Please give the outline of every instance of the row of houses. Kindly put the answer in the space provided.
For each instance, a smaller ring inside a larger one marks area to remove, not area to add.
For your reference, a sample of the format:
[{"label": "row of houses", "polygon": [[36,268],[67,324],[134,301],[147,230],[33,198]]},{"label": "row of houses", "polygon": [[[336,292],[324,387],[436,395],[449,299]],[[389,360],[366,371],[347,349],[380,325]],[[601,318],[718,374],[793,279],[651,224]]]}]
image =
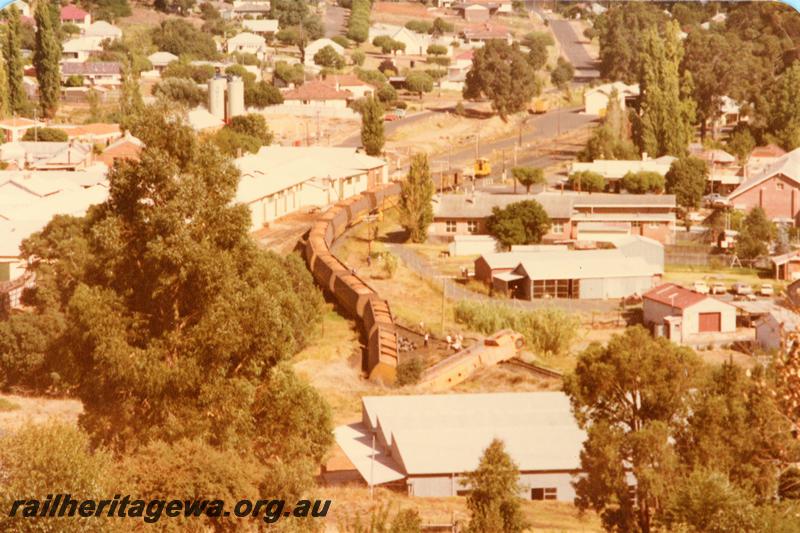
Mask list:
[{"label": "row of houses", "polygon": [[488,235],[487,220],[495,207],[502,209],[513,203],[533,199],[544,208],[552,222],[550,230],[544,237],[544,242],[553,243],[580,240],[594,241],[622,234],[644,236],[664,244],[673,243],[676,219],[676,200],[674,195],[636,194],[582,194],[571,192],[544,192],[536,194],[495,194],[481,193],[440,195],[434,198],[434,217],[429,232],[431,240],[450,241],[457,235]]}]

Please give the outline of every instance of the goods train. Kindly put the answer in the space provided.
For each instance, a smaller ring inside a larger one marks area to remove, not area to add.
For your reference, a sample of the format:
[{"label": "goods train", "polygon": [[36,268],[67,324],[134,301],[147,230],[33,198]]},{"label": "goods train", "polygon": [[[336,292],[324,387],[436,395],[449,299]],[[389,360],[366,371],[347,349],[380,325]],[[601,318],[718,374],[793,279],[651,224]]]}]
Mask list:
[{"label": "goods train", "polygon": [[346,229],[364,215],[381,208],[387,201],[399,195],[401,186],[397,183],[392,183],[339,202],[320,216],[312,226],[302,247],[303,255],[309,269],[318,285],[332,296],[340,306],[358,322],[366,341],[366,355],[362,359],[362,369],[369,375],[370,379],[382,381],[389,384],[395,381],[398,358],[398,337],[393,316],[388,302],[380,297],[368,284],[333,255],[330,249],[334,241],[342,235]]}]

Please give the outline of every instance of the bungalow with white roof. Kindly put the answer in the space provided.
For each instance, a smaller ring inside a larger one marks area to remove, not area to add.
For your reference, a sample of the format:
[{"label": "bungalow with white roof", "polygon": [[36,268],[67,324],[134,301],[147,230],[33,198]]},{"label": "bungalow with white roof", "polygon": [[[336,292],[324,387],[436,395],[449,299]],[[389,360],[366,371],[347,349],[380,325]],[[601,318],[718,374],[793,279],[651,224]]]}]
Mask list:
[{"label": "bungalow with white roof", "polygon": [[264,37],[250,32],[242,32],[226,40],[226,49],[227,53],[248,53],[256,55],[260,58],[263,58],[266,48],[266,41]]},{"label": "bungalow with white roof", "polygon": [[101,37],[77,37],[64,42],[62,46],[62,63],[77,61],[78,62],[85,62],[92,53],[99,52],[103,50],[101,43],[105,39]]},{"label": "bungalow with white roof", "polygon": [[615,82],[602,85],[589,89],[584,92],[584,111],[586,114],[604,116],[607,110],[607,107],[612,94],[616,91],[617,100],[621,108],[625,109],[629,103],[639,97],[640,91],[638,84],[629,85],[622,82]]},{"label": "bungalow with white roof", "polygon": [[122,38],[123,33],[120,28],[103,20],[93,22],[84,32],[84,36],[89,37],[99,37],[103,39],[108,39],[113,40]]},{"label": "bungalow with white roof", "polygon": [[163,71],[169,63],[179,60],[178,56],[177,56],[169,52],[163,51],[159,51],[148,56],[148,59],[155,70],[159,72]]},{"label": "bungalow with white roof", "polygon": [[279,21],[271,19],[259,19],[255,20],[247,19],[242,21],[243,28],[250,32],[267,37],[270,37],[279,31]]},{"label": "bungalow with white roof", "polygon": [[[545,392],[378,396],[362,397],[362,421],[337,427],[334,432],[336,442],[363,482],[372,485],[394,486],[415,497],[446,497],[466,495],[471,488],[465,484],[465,475],[477,468],[484,451],[494,439],[500,439],[520,472],[519,496],[529,500],[553,500],[572,502],[575,497],[574,482],[581,473],[580,456],[586,434],[579,427],[572,413],[568,396],[562,392]],[[327,469],[323,476],[334,474]]]},{"label": "bungalow with white roof", "polygon": [[622,178],[628,173],[649,172],[653,172],[665,177],[676,157],[670,156],[664,156],[654,159],[649,159],[645,153],[643,160],[606,160],[600,159],[589,162],[573,162],[569,164],[568,171],[569,176],[581,172],[590,172],[598,174],[602,176],[610,186],[615,187]]},{"label": "bungalow with white roof", "polygon": [[356,152],[354,148],[324,147],[315,146],[299,147],[265,146],[256,154],[250,154],[236,159],[235,163],[242,174],[235,200],[248,206],[252,216],[252,230],[257,230],[277,219],[293,212],[314,207],[322,207],[353,196],[386,182],[387,178],[387,169],[385,161]]}]

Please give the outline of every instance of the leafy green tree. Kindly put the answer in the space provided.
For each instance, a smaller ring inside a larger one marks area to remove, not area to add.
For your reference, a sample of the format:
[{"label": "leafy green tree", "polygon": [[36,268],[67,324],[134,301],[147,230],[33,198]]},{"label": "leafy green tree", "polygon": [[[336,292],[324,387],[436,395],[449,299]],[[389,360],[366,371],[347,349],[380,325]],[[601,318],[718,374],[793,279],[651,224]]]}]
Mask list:
[{"label": "leafy green tree", "polygon": [[595,172],[589,171],[581,171],[570,174],[568,181],[569,186],[574,190],[578,191],[595,192],[600,192],[605,190],[606,184],[605,178],[601,175]]},{"label": "leafy green tree", "polygon": [[296,64],[290,65],[284,61],[278,61],[275,66],[274,73],[274,77],[287,84],[303,85],[305,75],[303,66],[300,64]]},{"label": "leafy green tree", "polygon": [[600,126],[594,130],[586,146],[578,155],[580,161],[593,161],[599,159],[639,159],[639,153],[628,137],[629,123],[626,112],[619,103],[618,94],[615,88],[611,93],[605,116]]},{"label": "leafy green tree", "polygon": [[[759,527],[760,518],[749,494],[743,489],[735,485],[721,472],[712,470],[700,469],[691,472],[690,476],[680,480],[666,498],[662,521],[672,531],[685,531],[711,533],[737,533],[747,531],[767,531]],[[713,460],[709,465],[715,466]]]},{"label": "leafy green tree", "polygon": [[239,157],[247,153],[257,153],[262,145],[258,139],[250,135],[245,134],[228,127],[224,127],[213,135],[212,140],[222,154],[232,157]]},{"label": "leafy green tree", "polygon": [[551,221],[543,207],[534,200],[525,200],[510,204],[504,208],[493,207],[492,214],[487,220],[487,229],[502,245],[508,248],[514,245],[522,245],[539,243],[551,227]]},{"label": "leafy green tree", "polygon": [[454,25],[440,17],[436,17],[433,22],[430,33],[435,36],[440,36],[454,31]]},{"label": "leafy green tree", "polygon": [[337,69],[343,68],[345,62],[343,57],[335,51],[335,50],[332,46],[328,45],[319,50],[313,57],[315,64],[326,67]]},{"label": "leafy green tree", "polygon": [[429,55],[440,56],[446,55],[448,50],[446,46],[437,44],[432,44],[427,47],[426,53]]},{"label": "leafy green tree", "polygon": [[367,41],[369,32],[370,19],[370,15],[372,4],[370,0],[352,0],[352,4],[350,16],[348,23],[347,37],[357,43],[361,43]]},{"label": "leafy green tree", "polygon": [[182,78],[165,78],[158,82],[153,88],[153,94],[156,96],[162,96],[176,102],[181,103],[189,107],[195,107],[206,101],[206,94],[195,82],[190,79]]},{"label": "leafy green tree", "polygon": [[129,63],[122,66],[122,83],[118,103],[119,107],[118,111],[120,127],[125,131],[129,131],[131,127],[138,119],[144,111],[145,107],[138,82],[138,75]]},{"label": "leafy green tree", "polygon": [[112,464],[110,455],[102,451],[91,452],[88,436],[72,424],[51,422],[40,425],[27,425],[12,433],[6,434],[0,441],[0,461],[3,465],[3,481],[0,485],[0,502],[6,511],[0,515],[0,529],[7,531],[39,531],[54,530],[68,532],[96,532],[109,531],[111,526],[104,517],[81,518],[77,516],[47,519],[47,528],[43,523],[22,516],[21,508],[13,518],[8,513],[14,500],[27,497],[40,498],[43,503],[45,495],[70,494],[75,498],[88,499],[108,498],[109,492],[115,489],[109,482]]},{"label": "leafy green tree", "polygon": [[472,99],[484,96],[491,100],[493,108],[504,121],[509,114],[523,110],[532,98],[540,92],[540,84],[533,69],[517,45],[508,45],[505,41],[493,40],[475,52],[472,66],[466,77],[464,92],[464,97]]},{"label": "leafy green tree", "polygon": [[178,56],[186,55],[196,59],[217,59],[218,53],[214,41],[211,35],[200,30],[185,20],[174,18],[170,18],[161,22],[161,24],[151,30],[151,36],[153,43],[160,50],[169,52]]},{"label": "leafy green tree", "polygon": [[397,369],[397,373],[396,384],[399,386],[418,384],[424,371],[424,365],[422,361],[419,357],[412,356],[398,364]]},{"label": "leafy green tree", "polygon": [[767,254],[768,250],[768,244],[775,238],[776,232],[774,224],[768,219],[764,210],[760,207],[755,207],[748,213],[743,222],[741,230],[736,240],[736,251],[740,259],[746,259],[751,260]]},{"label": "leafy green tree", "polygon": [[[564,390],[569,396],[577,422],[588,433],[581,454],[581,468],[588,474],[576,482],[576,505],[581,509],[592,508],[600,514],[604,527],[609,531],[652,531],[655,517],[672,489],[671,485],[677,475],[678,459],[669,442],[674,427],[686,414],[685,399],[696,383],[696,376],[701,363],[692,350],[674,345],[664,338],[654,338],[640,325],[628,329],[622,334],[613,336],[606,346],[594,342],[580,355],[574,372],[565,379]],[[635,489],[629,486],[628,473],[636,478]]]},{"label": "leafy green tree", "polygon": [[749,127],[738,128],[733,131],[726,142],[726,150],[737,157],[740,164],[744,165],[748,160],[750,155],[757,144]]},{"label": "leafy green tree", "polygon": [[[771,379],[762,368],[754,368],[749,376],[741,367],[728,363],[713,370],[689,401],[689,415],[686,423],[676,434],[676,448],[682,459],[682,464],[689,468],[699,469],[712,464],[714,470],[724,473],[729,481],[755,495],[758,501],[769,501],[778,489],[778,472],[798,457],[798,445],[791,433],[791,425],[783,415],[773,395],[764,393],[763,383],[769,383]],[[769,231],[768,222],[763,229]]]},{"label": "leafy green tree", "polygon": [[120,18],[130,16],[132,12],[128,0],[84,0],[80,3],[87,7],[91,12],[95,20],[104,20],[112,22]]},{"label": "leafy green tree", "polygon": [[420,99],[422,99],[422,94],[433,91],[433,78],[428,73],[417,71],[413,71],[406,76],[405,85],[408,90],[414,93],[418,93]]},{"label": "leafy green tree", "polygon": [[43,127],[41,128],[31,128],[26,131],[22,138],[23,141],[54,142],[68,142],[68,136],[65,131],[57,128]]},{"label": "leafy green tree", "polygon": [[19,113],[25,110],[29,104],[23,85],[23,73],[22,44],[20,40],[21,25],[20,18],[20,12],[14,4],[4,10],[7,14],[3,53],[7,67],[8,96],[9,110],[13,113]]},{"label": "leafy green tree", "polygon": [[408,174],[401,184],[401,192],[399,205],[401,222],[411,241],[417,243],[425,242],[429,225],[433,220],[433,209],[431,201],[435,190],[431,176],[427,154],[419,153],[413,156]]},{"label": "leafy green tree", "polygon": [[81,75],[70,75],[67,79],[64,84],[67,87],[84,87],[84,77]]},{"label": "leafy green tree", "polygon": [[52,118],[55,114],[59,105],[61,80],[60,73],[60,64],[62,49],[58,35],[60,31],[59,26],[53,26],[53,20],[60,26],[60,18],[53,15],[52,11],[58,9],[55,4],[48,2],[38,2],[35,12],[36,28],[36,46],[34,52],[33,62],[39,87],[39,102],[42,115],[47,118]]},{"label": "leafy green tree", "polygon": [[597,30],[600,48],[600,74],[603,79],[611,81],[623,81],[630,84],[639,81],[642,57],[645,53],[646,34],[652,29],[660,27],[668,18],[657,5],[649,3],[638,3],[612,4],[608,10],[597,18],[594,26]]},{"label": "leafy green tree", "polygon": [[411,20],[407,22],[404,27],[414,32],[425,34],[430,33],[433,28],[433,23],[429,21],[421,20]]},{"label": "leafy green tree", "polygon": [[522,185],[526,188],[526,193],[530,193],[530,188],[534,185],[546,183],[543,169],[530,167],[514,167],[512,170],[513,177]]},{"label": "leafy green tree", "polygon": [[[8,64],[5,58],[4,46],[0,46],[0,119],[5,118],[9,113],[9,93],[8,72],[7,70]],[[0,36],[0,39],[4,44],[5,40]]]},{"label": "leafy green tree", "polygon": [[709,171],[706,161],[692,156],[681,158],[673,162],[665,177],[666,192],[676,195],[677,204],[686,209],[691,209],[699,206],[705,189]]},{"label": "leafy green tree", "polygon": [[190,79],[199,84],[205,83],[215,76],[215,68],[211,65],[192,65],[184,55],[184,58],[170,62],[164,69],[161,74],[161,79],[172,78],[177,78]]},{"label": "leafy green tree", "polygon": [[[108,443],[121,450],[156,440],[203,439],[216,446],[244,446],[267,426],[254,424],[257,393],[275,365],[299,351],[318,316],[320,297],[298,256],[281,257],[259,250],[248,234],[251,222],[247,207],[232,203],[239,178],[236,168],[207,140],[200,141],[167,105],[146,111],[132,123],[131,130],[145,145],[138,161],[124,161],[109,172],[109,201],[94,207],[68,239],[58,239],[50,225],[23,245],[23,252],[37,276],[37,292],[32,305],[63,309],[67,329],[58,341],[59,352],[52,354],[79,384],[77,390],[85,408],[80,422],[96,442]],[[69,279],[54,279],[60,267],[75,272]],[[63,257],[60,251],[80,246],[81,254]]]},{"label": "leafy green tree", "polygon": [[280,27],[298,26],[305,19],[309,11],[308,4],[302,0],[277,0],[270,3],[270,19],[278,19]]},{"label": "leafy green tree", "polygon": [[522,533],[528,526],[521,512],[520,499],[519,469],[507,452],[502,441],[495,438],[484,451],[477,469],[465,475],[464,485],[470,489],[467,498],[467,506],[471,515],[469,525],[467,530],[472,533],[495,532]]},{"label": "leafy green tree", "polygon": [[379,101],[374,98],[368,98],[361,108],[362,121],[361,128],[361,141],[367,154],[371,156],[376,156],[380,154],[383,148],[385,142],[383,120],[383,109]]},{"label": "leafy green tree", "polygon": [[547,64],[548,54],[548,47],[555,45],[552,35],[547,32],[542,32],[537,31],[526,34],[521,43],[529,49],[527,57],[529,63],[534,70],[540,70]]},{"label": "leafy green tree", "polygon": [[783,148],[790,151],[800,146],[800,59],[787,70],[783,74],[774,86],[768,126],[769,132],[774,135]]},{"label": "leafy green tree", "polygon": [[665,34],[662,38],[654,28],[647,33],[646,41],[641,60],[642,66],[640,80],[641,95],[640,102],[640,115],[634,123],[635,138],[640,150],[654,156],[669,154],[678,157],[684,155],[693,135],[692,124],[695,118],[695,105],[691,97],[692,83],[690,74],[680,75],[679,68],[683,55],[682,44],[678,36],[679,28],[675,23],[669,23]]},{"label": "leafy green tree", "polygon": [[562,57],[559,57],[556,66],[551,73],[551,81],[558,89],[564,89],[567,87],[574,77],[575,70],[571,63]]},{"label": "leafy green tree", "polygon": [[283,103],[283,98],[282,93],[273,85],[263,80],[253,84],[249,87],[245,87],[245,106],[252,107],[262,108]]},{"label": "leafy green tree", "polygon": [[273,135],[268,126],[264,116],[256,113],[251,113],[233,117],[227,127],[239,133],[245,134],[255,138],[263,145],[268,145],[272,143],[273,139]]},{"label": "leafy green tree", "polygon": [[353,64],[359,67],[363,65],[366,59],[366,56],[364,52],[360,50],[356,50],[352,52],[351,57]]},{"label": "leafy green tree", "polygon": [[639,172],[629,172],[622,178],[621,183],[622,187],[627,191],[634,194],[657,193],[663,192],[665,188],[665,177],[656,172],[643,171]]},{"label": "leafy green tree", "polygon": [[381,103],[390,104],[396,102],[398,97],[397,92],[390,84],[386,83],[378,87],[377,94],[378,99]]}]

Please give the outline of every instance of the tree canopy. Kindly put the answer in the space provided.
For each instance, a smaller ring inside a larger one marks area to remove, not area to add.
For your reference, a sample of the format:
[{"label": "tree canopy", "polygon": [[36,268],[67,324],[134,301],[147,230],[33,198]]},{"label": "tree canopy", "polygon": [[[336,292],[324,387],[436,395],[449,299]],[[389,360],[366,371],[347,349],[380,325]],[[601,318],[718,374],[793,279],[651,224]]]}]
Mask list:
[{"label": "tree canopy", "polygon": [[62,51],[62,46],[59,38],[60,28],[60,19],[57,5],[49,2],[38,2],[35,12],[36,28],[36,46],[34,53],[33,61],[39,86],[39,104],[43,118],[53,118],[59,105],[61,80],[60,63]]},{"label": "tree canopy", "polygon": [[23,141],[54,142],[68,142],[68,134],[62,129],[46,127],[36,128],[31,128],[26,131],[22,138]]},{"label": "tree canopy", "polygon": [[764,210],[760,207],[754,207],[747,215],[742,223],[742,227],[736,239],[736,252],[740,259],[744,259],[751,260],[767,254],[769,243],[776,237],[776,230],[774,224],[768,219]]},{"label": "tree canopy", "polygon": [[622,187],[630,193],[638,194],[651,193],[660,193],[664,191],[665,185],[665,177],[656,172],[644,171],[638,172],[629,172],[622,178],[621,183]]},{"label": "tree canopy", "polygon": [[383,148],[384,144],[383,109],[379,101],[374,98],[368,98],[361,108],[361,141],[367,154],[371,156],[375,156],[380,154]]},{"label": "tree canopy", "polygon": [[484,96],[492,102],[492,107],[504,121],[509,114],[523,110],[534,96],[539,95],[540,83],[526,57],[516,44],[510,45],[503,41],[491,40],[475,52],[472,66],[466,77],[463,97],[471,99]]},{"label": "tree canopy", "polygon": [[569,175],[568,182],[569,186],[574,190],[578,191],[593,192],[602,192],[606,187],[606,181],[604,177],[596,172],[588,171],[582,171],[578,172],[574,172]]},{"label": "tree canopy", "polygon": [[427,154],[420,153],[413,156],[407,178],[401,182],[401,190],[399,207],[400,211],[401,223],[408,234],[410,241],[417,243],[423,243],[427,238],[428,227],[433,220],[433,208],[431,202],[435,191],[433,182],[431,178],[430,169]]},{"label": "tree canopy", "polygon": [[196,28],[190,23],[184,20],[171,18],[161,22],[159,26],[155,27],[151,32],[153,44],[157,46],[159,50],[169,52],[177,56],[186,55],[196,59],[216,59],[218,53],[215,44],[211,35]]},{"label": "tree canopy", "polygon": [[520,184],[526,187],[526,192],[529,193],[531,186],[545,183],[544,172],[541,168],[525,167],[514,167],[512,170],[512,174],[515,179],[520,182]]},{"label": "tree canopy", "polygon": [[543,207],[536,200],[525,200],[509,204],[506,208],[492,207],[492,214],[487,220],[487,229],[502,245],[508,248],[514,245],[523,245],[540,243],[543,237],[549,230],[551,226],[551,221]]},{"label": "tree canopy", "polygon": [[691,156],[678,159],[673,162],[665,177],[666,192],[676,195],[677,204],[686,209],[695,208],[699,206],[704,192],[709,171],[708,166],[704,160]]}]

